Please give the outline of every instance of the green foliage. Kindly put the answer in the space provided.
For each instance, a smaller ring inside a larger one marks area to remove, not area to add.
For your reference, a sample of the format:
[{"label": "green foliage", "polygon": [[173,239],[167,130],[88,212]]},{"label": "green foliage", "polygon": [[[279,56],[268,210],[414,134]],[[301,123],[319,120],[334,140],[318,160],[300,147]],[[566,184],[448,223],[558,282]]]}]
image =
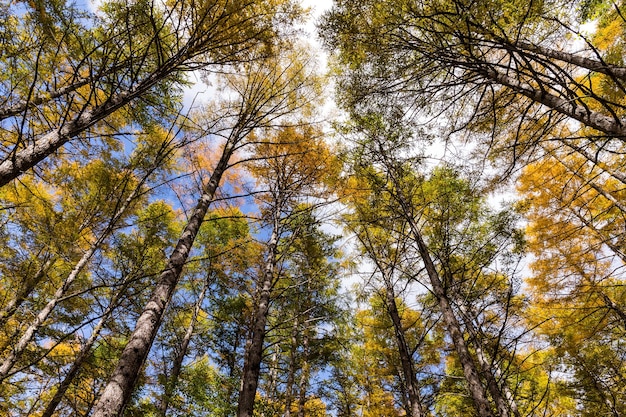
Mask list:
[{"label": "green foliage", "polygon": [[[452,416],[476,415],[475,399],[446,312],[451,310],[492,411],[509,416],[619,416],[626,413],[626,293],[623,280],[626,262],[625,54],[626,20],[622,1],[406,0],[337,0],[317,25],[328,50],[339,103],[348,117],[335,125],[342,149],[329,145],[323,126],[313,122],[326,79],[314,74],[315,59],[299,39],[305,11],[294,1],[111,0],[99,3],[96,9],[62,0],[0,1],[0,167],[33,156],[0,190],[0,366],[9,365],[0,382],[0,415],[40,417],[57,392],[64,392],[53,415],[90,415],[159,278],[179,253],[172,253],[198,191],[222,166],[216,167],[216,144],[226,140],[228,172],[220,180],[185,262],[164,304],[164,321],[137,379],[125,416],[159,416],[167,398],[169,416],[234,416],[254,324],[266,314],[255,416],[409,416],[408,384],[404,358],[409,357],[425,415]],[[189,118],[181,116],[182,96],[198,70],[216,99]],[[495,208],[492,197],[514,182],[521,201]],[[340,205],[343,230],[327,233],[326,215]],[[341,284],[350,267],[363,278],[353,290]],[[447,147],[439,163],[430,158],[431,145],[441,142]],[[270,277],[268,310],[260,311],[264,279]],[[59,132],[67,136],[58,144],[36,155]],[[348,262],[342,246],[351,246],[354,237],[356,256]],[[429,273],[439,277],[443,288],[437,291]],[[277,240],[263,244],[272,231]],[[180,374],[172,375],[180,358]]]}]

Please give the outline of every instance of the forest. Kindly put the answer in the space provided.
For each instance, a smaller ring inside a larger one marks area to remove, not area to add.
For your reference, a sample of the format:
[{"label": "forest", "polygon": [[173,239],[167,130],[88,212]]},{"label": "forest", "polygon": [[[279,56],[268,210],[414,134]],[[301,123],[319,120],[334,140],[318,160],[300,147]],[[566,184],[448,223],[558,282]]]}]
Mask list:
[{"label": "forest", "polygon": [[299,0],[0,0],[0,414],[4,417],[36,417],[626,417],[626,4],[620,0],[337,0],[325,9],[307,7]]}]

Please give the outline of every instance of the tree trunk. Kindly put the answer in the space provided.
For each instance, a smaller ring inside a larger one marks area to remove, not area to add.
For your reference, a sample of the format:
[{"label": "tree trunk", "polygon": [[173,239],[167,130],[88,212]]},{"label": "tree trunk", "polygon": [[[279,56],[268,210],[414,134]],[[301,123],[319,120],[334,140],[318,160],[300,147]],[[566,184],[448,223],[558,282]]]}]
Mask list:
[{"label": "tree trunk", "polygon": [[254,317],[253,332],[250,342],[247,347],[243,370],[238,404],[237,417],[253,417],[254,402],[260,373],[260,367],[262,359],[263,346],[266,330],[266,323],[271,295],[271,290],[274,278],[278,239],[278,217],[279,213],[274,213],[273,229],[268,246],[268,253],[260,287],[258,303]]},{"label": "tree trunk", "polygon": [[487,381],[487,386],[489,391],[497,406],[498,412],[501,417],[509,417],[511,414],[516,417],[521,417],[513,395],[504,379],[500,387],[496,378],[501,377],[502,371],[498,365],[489,361],[485,353],[481,342],[477,340],[475,347],[477,358],[483,374]]},{"label": "tree trunk", "polygon": [[20,339],[11,350],[0,366],[0,382],[10,376],[10,372],[45,321],[49,316],[74,281],[96,251],[102,240],[98,240],[83,255],[74,267],[61,286],[56,291],[53,297],[39,313],[27,328]]},{"label": "tree trunk", "polygon": [[406,342],[400,316],[398,311],[393,287],[390,279],[387,275],[386,271],[381,271],[384,277],[387,310],[392,321],[397,345],[402,367],[402,372],[404,377],[408,400],[408,410],[406,410],[407,416],[416,417],[422,417],[424,414],[421,403],[419,387],[411,355]]},{"label": "tree trunk", "polygon": [[497,363],[492,363],[488,358],[484,350],[483,340],[478,331],[475,327],[472,320],[474,316],[471,312],[471,306],[469,311],[462,302],[458,304],[464,319],[465,325],[474,343],[477,359],[487,383],[487,387],[492,398],[496,404],[500,417],[508,417],[512,414],[515,417],[521,417],[513,395],[504,379],[499,385],[496,378],[502,378],[502,371]]},{"label": "tree trunk", "polygon": [[480,380],[478,371],[464,339],[462,329],[452,308],[450,300],[445,290],[429,251],[423,239],[418,225],[412,213],[411,207],[402,191],[401,183],[390,159],[380,141],[378,144],[379,152],[383,159],[389,175],[396,191],[392,192],[392,196],[400,206],[404,218],[407,222],[411,233],[423,262],[434,294],[438,302],[447,331],[453,342],[467,382],[470,393],[479,416],[484,417],[489,417],[493,416],[484,386]]},{"label": "tree trunk", "polygon": [[520,41],[512,45],[523,50],[539,54],[549,58],[558,60],[575,65],[579,67],[587,69],[591,71],[601,73],[616,78],[621,79],[626,81],[626,68],[609,64],[603,61],[585,57],[574,54]]},{"label": "tree trunk", "polygon": [[434,293],[438,301],[446,327],[456,349],[458,357],[462,366],[465,378],[479,416],[484,417],[492,417],[491,408],[486,395],[485,389],[481,382],[475,365],[463,336],[460,325],[455,315],[448,297],[445,291],[429,252],[422,238],[416,223],[412,217],[408,218],[411,231],[418,247],[418,250],[423,261]]},{"label": "tree trunk", "polygon": [[528,84],[519,81],[490,67],[483,66],[477,69],[470,67],[470,71],[473,71],[487,79],[495,82],[509,88],[515,92],[527,97],[536,102],[544,105],[587,126],[591,127],[608,135],[626,140],[626,130],[625,121],[615,117],[610,117],[599,112],[590,109],[582,105],[577,105],[575,101],[563,99],[540,88],[535,88]]},{"label": "tree trunk", "polygon": [[279,398],[277,390],[278,382],[279,355],[280,350],[280,346],[276,346],[271,355],[271,358],[268,365],[267,380],[267,387],[264,391],[267,399],[272,402],[277,402]]},{"label": "tree trunk", "polygon": [[148,354],[160,325],[165,310],[178,283],[181,273],[203,220],[213,199],[221,178],[228,166],[228,162],[234,151],[234,143],[227,143],[221,157],[194,210],[169,260],[166,268],[160,275],[152,294],[137,322],[136,326],[108,382],[95,406],[93,417],[109,417],[120,416],[129,399],[144,362]]},{"label": "tree trunk", "polygon": [[5,185],[46,158],[74,138],[138,97],[146,93],[158,83],[166,78],[174,69],[182,57],[177,57],[165,64],[142,81],[131,88],[113,95],[102,103],[89,110],[85,109],[77,114],[73,119],[66,121],[64,125],[51,131],[24,148],[13,152],[0,163],[0,187]]}]

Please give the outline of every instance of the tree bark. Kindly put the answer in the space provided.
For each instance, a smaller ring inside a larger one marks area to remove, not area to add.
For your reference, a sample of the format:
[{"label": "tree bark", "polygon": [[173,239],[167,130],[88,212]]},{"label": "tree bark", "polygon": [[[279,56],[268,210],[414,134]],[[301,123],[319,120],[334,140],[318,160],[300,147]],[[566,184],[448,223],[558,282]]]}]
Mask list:
[{"label": "tree bark", "polygon": [[63,283],[56,291],[53,297],[37,315],[27,328],[19,340],[11,350],[0,366],[0,382],[10,376],[10,372],[27,347],[33,339],[36,333],[41,327],[74,281],[96,251],[102,241],[100,240],[93,245],[86,251],[74,267]]},{"label": "tree bark", "polygon": [[626,81],[626,68],[609,64],[603,61],[598,60],[586,57],[533,44],[521,41],[513,44],[513,46],[529,52],[537,53],[545,57],[563,61],[591,71],[600,73]]},{"label": "tree bark", "polygon": [[31,168],[71,140],[111,114],[140,96],[147,93],[150,89],[170,75],[180,63],[184,61],[184,56],[175,56],[143,80],[131,88],[117,93],[113,95],[102,103],[91,109],[85,109],[75,115],[73,119],[66,121],[62,126],[52,130],[28,146],[10,153],[0,164],[0,187],[5,185]]},{"label": "tree bark", "polygon": [[500,417],[508,417],[512,414],[515,417],[521,417],[513,395],[504,379],[499,385],[496,378],[502,378],[502,372],[498,364],[490,361],[487,356],[484,350],[483,340],[472,321],[471,306],[469,311],[461,301],[458,305],[464,319],[465,326],[473,340],[477,358],[483,374],[487,382],[487,387],[492,398],[496,404]]},{"label": "tree bark", "polygon": [[310,372],[309,355],[310,357],[309,336],[309,330],[307,325],[307,327],[303,334],[303,339],[302,343],[303,347],[303,362],[302,362],[300,379],[299,388],[298,417],[305,417],[305,408],[307,397],[306,397],[308,385],[309,384]]},{"label": "tree bark", "polygon": [[407,415],[414,417],[422,417],[424,414],[421,403],[419,385],[414,367],[413,362],[405,337],[395,298],[394,290],[390,279],[387,275],[385,271],[380,271],[384,276],[386,303],[388,312],[393,324],[395,337],[401,362],[407,393],[409,410],[406,410]]},{"label": "tree bark", "polygon": [[271,236],[268,245],[268,252],[259,292],[258,302],[254,317],[253,332],[250,342],[247,347],[243,370],[238,404],[237,417],[253,417],[254,402],[260,373],[260,367],[262,359],[263,345],[266,332],[266,322],[269,309],[271,294],[271,290],[274,279],[278,241],[279,213],[273,213],[273,226]]},{"label": "tree bark", "polygon": [[423,261],[431,284],[432,289],[438,301],[446,327],[456,349],[459,360],[462,366],[465,378],[468,384],[468,388],[472,397],[479,416],[484,417],[493,417],[491,407],[488,401],[485,389],[481,382],[475,365],[463,336],[461,327],[455,315],[438,273],[425,243],[422,238],[418,227],[413,218],[407,215],[407,219],[414,239],[418,247],[418,250]]},{"label": "tree bark", "polygon": [[610,136],[616,137],[626,141],[626,125],[625,121],[616,117],[610,117],[581,105],[577,105],[575,101],[563,99],[553,94],[547,92],[545,89],[533,87],[507,75],[501,73],[485,64],[476,68],[470,67],[470,71],[473,71],[487,79],[509,88],[514,91],[577,121],[584,125],[605,133]]}]

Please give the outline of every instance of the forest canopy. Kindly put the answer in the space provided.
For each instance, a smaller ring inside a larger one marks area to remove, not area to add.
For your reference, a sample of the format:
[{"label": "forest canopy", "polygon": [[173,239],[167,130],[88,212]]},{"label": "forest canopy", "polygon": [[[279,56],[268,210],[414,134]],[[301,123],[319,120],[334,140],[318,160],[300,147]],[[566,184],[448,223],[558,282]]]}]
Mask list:
[{"label": "forest canopy", "polygon": [[626,416],[626,61],[626,6],[620,0],[361,0],[335,0],[320,16],[295,0],[106,0],[94,2],[0,0],[0,414],[12,417],[112,416],[249,417],[437,417]]}]

